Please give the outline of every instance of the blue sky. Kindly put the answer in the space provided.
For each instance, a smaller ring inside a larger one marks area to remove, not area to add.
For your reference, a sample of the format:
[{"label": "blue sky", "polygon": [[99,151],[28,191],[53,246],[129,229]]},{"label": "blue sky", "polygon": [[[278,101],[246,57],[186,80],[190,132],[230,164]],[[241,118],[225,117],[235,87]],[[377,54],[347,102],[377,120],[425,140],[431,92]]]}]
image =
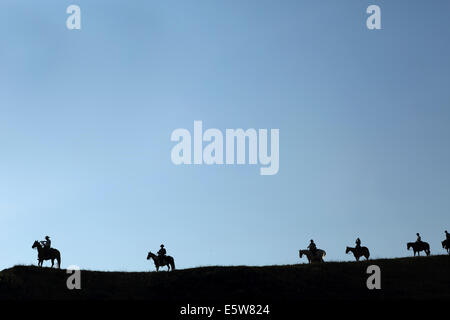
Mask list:
[{"label": "blue sky", "polygon": [[[0,162],[0,268],[36,262],[36,253],[31,248],[33,241],[51,235],[54,246],[62,252],[63,267],[74,264],[84,268],[104,270],[154,270],[146,258],[147,250],[156,250],[163,242],[180,268],[208,265],[259,265],[299,263],[298,249],[306,247],[311,238],[328,253],[327,260],[351,260],[344,250],[359,236],[375,257],[407,256],[406,241],[414,241],[416,231],[431,244],[432,253],[443,253],[440,243],[449,224],[450,200],[450,89],[450,31],[448,27],[449,1],[333,1],[206,0],[186,1],[45,1],[3,0],[0,5]],[[202,120],[204,128],[280,128],[280,170],[276,176],[260,176],[258,166],[175,166],[170,159],[172,130],[179,128],[193,129],[193,120]],[[366,27],[366,7],[371,4],[381,5],[383,30],[369,31]],[[73,3],[81,7],[82,31],[66,30],[66,8]]]}]

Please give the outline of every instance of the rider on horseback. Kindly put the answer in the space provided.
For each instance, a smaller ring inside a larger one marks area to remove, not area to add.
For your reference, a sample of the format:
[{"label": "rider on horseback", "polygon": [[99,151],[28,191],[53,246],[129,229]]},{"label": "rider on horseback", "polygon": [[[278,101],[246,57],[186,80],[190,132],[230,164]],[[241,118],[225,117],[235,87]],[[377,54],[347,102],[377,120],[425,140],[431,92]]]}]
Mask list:
[{"label": "rider on horseback", "polygon": [[48,250],[49,248],[50,250],[51,245],[51,241],[49,236],[46,236],[44,241],[40,241],[40,243],[44,249]]},{"label": "rider on horseback", "polygon": [[162,263],[163,262],[167,252],[166,251],[165,247],[164,249],[164,244],[161,244],[161,249],[157,252],[158,254],[159,261]]},{"label": "rider on horseback", "polygon": [[422,242],[421,237],[419,233],[415,234],[417,235],[417,238],[416,243],[421,243]]},{"label": "rider on horseback", "polygon": [[310,251],[312,255],[316,255],[317,251],[317,249],[316,245],[312,239],[311,238],[309,246],[307,247]]},{"label": "rider on horseback", "polygon": [[445,230],[446,240],[449,241],[450,241],[450,235],[447,230]]},{"label": "rider on horseback", "polygon": [[360,238],[357,238],[355,242],[356,244],[356,248],[359,249],[361,248],[361,242]]}]

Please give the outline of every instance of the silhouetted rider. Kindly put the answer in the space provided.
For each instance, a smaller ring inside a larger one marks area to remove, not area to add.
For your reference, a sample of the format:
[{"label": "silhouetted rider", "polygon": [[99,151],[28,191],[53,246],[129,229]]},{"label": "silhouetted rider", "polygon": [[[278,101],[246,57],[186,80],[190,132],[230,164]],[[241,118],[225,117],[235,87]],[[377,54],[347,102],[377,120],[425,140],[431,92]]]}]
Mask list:
[{"label": "silhouetted rider", "polygon": [[446,240],[449,241],[450,241],[450,235],[447,230],[445,230]]},{"label": "silhouetted rider", "polygon": [[167,254],[165,247],[164,249],[164,244],[161,244],[160,249],[157,253],[158,253],[159,260],[162,262],[163,261],[165,256],[166,256],[166,252]]},{"label": "silhouetted rider", "polygon": [[415,234],[417,235],[417,239],[416,242],[418,243],[422,242],[421,237],[419,233]]},{"label": "silhouetted rider", "polygon": [[309,246],[307,247],[310,251],[312,255],[315,255],[317,251],[317,249],[316,245],[312,239],[311,238]]},{"label": "silhouetted rider", "polygon": [[49,249],[51,246],[51,241],[49,236],[46,236],[44,241],[42,241],[40,242],[42,246],[46,249]]},{"label": "silhouetted rider", "polygon": [[356,244],[356,248],[359,249],[361,248],[361,242],[360,238],[357,238],[355,242]]}]

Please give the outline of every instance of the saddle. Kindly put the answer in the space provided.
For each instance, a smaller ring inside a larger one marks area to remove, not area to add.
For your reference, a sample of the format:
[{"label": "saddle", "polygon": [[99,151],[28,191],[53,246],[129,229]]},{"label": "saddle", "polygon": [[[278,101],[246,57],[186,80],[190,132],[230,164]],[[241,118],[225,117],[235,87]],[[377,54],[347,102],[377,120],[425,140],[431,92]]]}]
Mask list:
[{"label": "saddle", "polygon": [[159,255],[158,257],[158,261],[160,265],[165,265],[167,262],[167,256],[165,255]]},{"label": "saddle", "polygon": [[48,256],[49,255],[51,251],[51,247],[43,246],[42,249],[43,251],[42,252],[44,256]]}]

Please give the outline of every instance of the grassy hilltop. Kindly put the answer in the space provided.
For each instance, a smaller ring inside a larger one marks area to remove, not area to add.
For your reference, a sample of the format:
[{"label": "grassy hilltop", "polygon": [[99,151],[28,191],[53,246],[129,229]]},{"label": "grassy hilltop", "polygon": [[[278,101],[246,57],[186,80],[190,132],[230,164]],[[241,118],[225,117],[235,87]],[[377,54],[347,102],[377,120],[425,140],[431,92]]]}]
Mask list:
[{"label": "grassy hilltop", "polygon": [[[67,274],[65,270],[59,270],[29,266],[17,266],[0,272],[0,300],[41,299],[131,299],[176,302],[181,301],[193,303],[198,302],[248,301],[265,302],[307,300],[311,299],[318,300],[338,299],[345,300],[450,299],[450,256],[433,256],[429,257],[372,260],[368,262],[331,262],[314,265],[297,265],[254,267],[241,266],[231,267],[207,267],[179,270],[170,273],[164,272],[110,272],[82,271],[82,289],[69,291],[66,287]],[[381,269],[382,290],[367,290],[366,281],[369,276],[366,272],[367,266],[372,264],[378,265]]]}]

